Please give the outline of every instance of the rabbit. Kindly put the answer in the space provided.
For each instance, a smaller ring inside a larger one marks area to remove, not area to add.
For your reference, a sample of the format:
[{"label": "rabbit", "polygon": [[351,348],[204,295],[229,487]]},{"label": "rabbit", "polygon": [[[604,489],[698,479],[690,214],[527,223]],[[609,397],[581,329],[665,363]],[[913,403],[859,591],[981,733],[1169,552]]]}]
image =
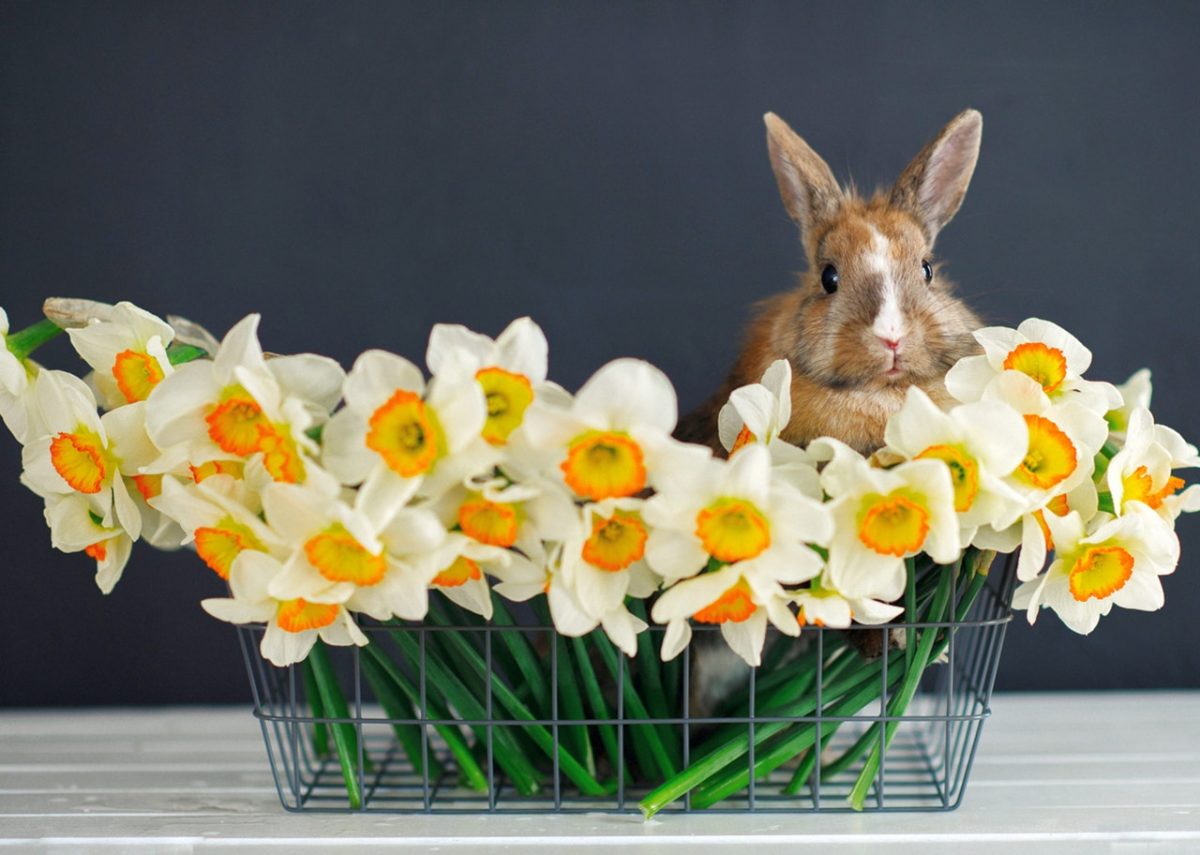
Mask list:
[{"label": "rabbit", "polygon": [[[902,405],[909,385],[917,385],[941,406],[952,404],[943,376],[960,358],[980,352],[972,335],[983,323],[955,294],[933,255],[934,240],[960,208],[977,162],[983,121],[980,112],[968,108],[956,116],[921,150],[891,188],[864,199],[852,188],[840,188],[826,162],[777,115],[765,114],[769,155],[785,208],[800,229],[808,267],[794,289],[761,301],[748,327],[742,351],[722,387],[704,405],[681,420],[676,438],[709,446],[719,455],[726,453],[717,436],[718,413],[735,388],[758,381],[772,361],[786,358],[792,366],[791,417],[780,437],[802,447],[821,435],[837,438],[866,455],[883,447],[886,419]],[[709,715],[748,676],[748,666],[709,633],[702,633],[695,644],[690,704],[696,715]],[[855,646],[868,659],[880,656],[884,642],[876,633],[850,633]],[[892,645],[902,643],[902,634],[892,633]]]},{"label": "rabbit", "polygon": [[956,116],[924,147],[891,188],[866,198],[839,186],[826,162],[777,115],[765,114],[769,156],[786,211],[800,228],[808,267],[794,289],[759,302],[739,356],[725,382],[712,398],[680,422],[676,438],[709,446],[718,454],[725,453],[717,437],[717,415],[733,389],[758,381],[772,361],[786,358],[792,366],[792,416],[781,437],[801,446],[820,436],[833,436],[866,455],[882,447],[886,419],[901,406],[908,386],[917,385],[943,406],[950,403],[943,376],[958,359],[979,352],[972,333],[983,324],[958,298],[933,255],[934,240],[960,207],[977,162],[983,117],[971,108]]}]

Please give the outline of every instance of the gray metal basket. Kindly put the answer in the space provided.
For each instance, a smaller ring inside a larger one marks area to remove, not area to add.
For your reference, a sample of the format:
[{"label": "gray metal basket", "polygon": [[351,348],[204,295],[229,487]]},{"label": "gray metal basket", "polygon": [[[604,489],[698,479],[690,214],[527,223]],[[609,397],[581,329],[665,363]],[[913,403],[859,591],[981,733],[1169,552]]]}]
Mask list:
[{"label": "gray metal basket", "polygon": [[[896,722],[894,739],[883,752],[864,810],[951,811],[961,803],[990,699],[1007,623],[1015,574],[1015,556],[1003,556],[963,621],[903,624],[840,630],[807,627],[801,635],[816,647],[816,708],[807,716],[756,714],[757,682],[766,678],[750,670],[749,708],[738,714],[695,716],[689,712],[691,649],[681,655],[680,681],[667,690],[668,716],[635,716],[628,702],[637,661],[622,666],[621,677],[606,686],[610,714],[583,718],[563,714],[565,693],[579,690],[560,675],[560,648],[551,626],[531,620],[523,625],[364,625],[372,644],[388,646],[395,632],[406,633],[419,653],[405,664],[415,692],[411,716],[387,717],[363,676],[364,653],[356,648],[328,648],[348,702],[348,716],[314,716],[308,707],[304,667],[275,668],[258,656],[261,625],[238,629],[274,778],[285,810],[312,812],[469,813],[638,812],[637,802],[655,784],[631,758],[639,728],[653,728],[677,742],[685,767],[714,726],[744,726],[749,736],[749,768],[772,746],[761,728],[816,722],[816,753],[811,775],[797,787],[795,765],[776,769],[706,810],[720,812],[805,812],[850,810],[846,798],[863,765],[863,759],[823,775],[824,759],[864,740],[878,722]],[[552,701],[549,718],[516,718],[495,702],[492,691],[481,692],[481,715],[468,717],[444,703],[434,703],[439,688],[426,665],[426,654],[443,633],[469,633],[486,661],[487,672],[515,691],[523,679],[500,654],[502,633],[523,633],[548,659]],[[880,700],[851,715],[839,715],[819,698],[829,660],[823,651],[844,645],[848,633],[874,636],[879,647],[906,629],[931,629],[945,639],[943,663],[929,668],[911,705],[902,716],[887,715],[886,701],[895,691],[886,656],[882,656]],[[615,786],[607,796],[582,795],[562,773],[558,746],[571,728],[593,739],[602,728],[617,739]],[[519,793],[496,764],[495,741],[500,733],[517,734],[543,727],[554,743],[540,772],[545,786],[538,794]],[[336,723],[351,725],[357,738],[360,807],[348,808],[343,773],[336,757],[318,755],[315,728]],[[436,771],[448,748],[436,730],[450,727],[465,736],[486,775],[485,793],[460,786],[449,773]],[[397,724],[419,734],[421,756],[433,758],[416,770],[395,738]],[[690,793],[665,808],[663,812],[689,812],[694,809]],[[665,627],[651,626],[656,650]],[[836,731],[821,744],[822,734],[836,722]],[[875,727],[881,749],[885,725]]]}]

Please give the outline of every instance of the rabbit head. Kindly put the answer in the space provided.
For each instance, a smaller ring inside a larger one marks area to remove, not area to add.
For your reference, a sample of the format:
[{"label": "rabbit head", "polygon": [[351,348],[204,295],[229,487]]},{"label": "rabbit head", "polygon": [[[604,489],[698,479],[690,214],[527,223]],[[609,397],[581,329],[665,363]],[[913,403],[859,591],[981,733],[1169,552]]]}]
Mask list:
[{"label": "rabbit head", "polygon": [[800,227],[808,265],[784,315],[774,317],[774,346],[789,358],[798,373],[826,388],[867,390],[939,383],[956,360],[975,351],[975,343],[970,333],[980,325],[973,312],[956,299],[933,254],[935,239],[960,207],[976,165],[983,117],[973,109],[957,115],[916,157],[891,188],[866,199],[840,187],[825,161],[781,119],[769,112],[765,117],[770,158],[786,210]]}]

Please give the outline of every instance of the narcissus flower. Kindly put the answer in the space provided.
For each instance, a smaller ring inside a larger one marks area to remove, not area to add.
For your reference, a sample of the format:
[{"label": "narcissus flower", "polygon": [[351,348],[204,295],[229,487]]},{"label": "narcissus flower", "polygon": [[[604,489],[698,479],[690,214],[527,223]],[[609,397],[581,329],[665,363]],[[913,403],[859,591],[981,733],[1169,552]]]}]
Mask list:
[{"label": "narcissus flower", "polygon": [[1040,511],[1060,495],[1071,494],[1091,479],[1095,466],[1095,457],[1107,438],[1107,426],[1101,415],[1073,400],[1052,403],[1035,381],[1017,371],[1005,371],[995,377],[984,391],[984,400],[1006,403],[1023,415],[1028,433],[1028,446],[1020,465],[1004,478],[1005,483],[1025,498],[1027,505],[1021,520],[1006,529],[983,526],[977,532],[974,543],[982,548],[1010,551],[1020,542],[1024,546],[1018,560],[1017,577],[1024,581],[1039,573],[1045,561],[1044,514]]},{"label": "narcissus flower", "polygon": [[488,477],[470,479],[450,489],[429,505],[449,529],[455,529],[482,544],[501,547],[523,549],[536,540],[560,541],[574,534],[579,526],[579,510],[560,484],[536,477],[522,482],[514,482],[505,477]]},{"label": "narcissus flower", "polygon": [[165,349],[173,341],[174,331],[166,322],[128,302],[122,302],[113,307],[105,321],[94,317],[84,328],[69,328],[67,332],[76,351],[93,370],[93,379],[106,409],[146,400],[156,385],[174,371]]},{"label": "narcissus flower", "polygon": [[660,581],[645,563],[645,553],[650,528],[641,515],[642,501],[637,499],[609,499],[599,503],[589,503],[582,508],[582,520],[577,513],[575,530],[563,541],[560,561],[564,580],[576,594],[581,608],[597,619],[619,607],[628,595],[640,599],[647,597],[658,588]]},{"label": "narcissus flower", "polygon": [[807,495],[820,499],[819,482],[816,469],[803,449],[781,439],[780,434],[788,424],[791,414],[791,365],[785,360],[777,360],[768,367],[760,383],[747,385],[734,390],[718,414],[718,430],[720,441],[731,456],[749,443],[765,444],[771,454],[772,464],[778,473]]},{"label": "narcissus flower", "polygon": [[826,572],[819,577],[811,580],[808,586],[791,593],[792,601],[798,605],[797,622],[801,627],[808,625],[832,628],[847,628],[854,622],[866,625],[885,624],[904,612],[903,607],[867,598],[845,596],[834,587]]},{"label": "narcissus flower", "polygon": [[99,522],[85,497],[79,494],[50,497],[46,500],[45,517],[50,529],[53,547],[67,553],[83,552],[96,562],[95,580],[102,593],[109,594],[120,579],[131,554],[133,541],[120,526],[106,526]]},{"label": "narcissus flower", "polygon": [[332,418],[323,433],[324,462],[347,485],[362,484],[361,491],[373,513],[383,520],[416,492],[434,499],[445,490],[471,476],[490,471],[500,455],[480,436],[487,416],[486,403],[482,389],[472,378],[453,377],[431,383],[427,388],[420,370],[407,359],[375,349],[358,357],[343,387],[346,406]]},{"label": "narcissus flower", "polygon": [[[670,436],[678,418],[674,389],[662,372],[645,362],[633,359],[618,359],[601,368],[581,389],[568,408],[535,402],[526,413],[524,432],[531,448],[552,450],[550,469],[578,498],[593,501],[634,496],[649,488],[657,488],[674,473],[687,471],[710,455],[707,449],[675,442]],[[516,467],[524,469],[525,463],[516,459]]]},{"label": "narcissus flower", "polygon": [[658,598],[652,610],[652,619],[667,626],[660,653],[664,661],[674,658],[687,646],[692,634],[688,619],[707,624],[719,624],[721,633],[729,647],[751,666],[759,666],[768,620],[783,634],[799,636],[800,628],[787,605],[788,599],[779,579],[773,578],[750,561],[725,566],[675,583]]},{"label": "narcissus flower", "polygon": [[432,328],[425,363],[436,378],[474,378],[485,395],[487,414],[482,430],[484,439],[493,445],[504,445],[523,421],[525,412],[546,383],[548,348],[543,331],[527,316],[514,321],[494,340],[460,325],[438,324]]},{"label": "narcissus flower", "polygon": [[823,560],[808,544],[828,544],[834,532],[828,508],[782,480],[772,478],[770,454],[764,445],[750,444],[726,461],[711,459],[647,502],[643,515],[653,527],[646,546],[646,561],[672,585],[656,602],[652,616],[657,622],[669,624],[662,653],[665,659],[677,654],[690,636],[685,619],[718,624],[730,647],[752,665],[758,662],[768,618],[785,632],[799,631],[787,607],[783,585],[799,584],[818,575]]},{"label": "narcissus flower", "polygon": [[1162,607],[1164,599],[1159,577],[1173,572],[1179,560],[1179,543],[1170,525],[1142,503],[1132,503],[1126,515],[1116,518],[1100,513],[1086,529],[1078,514],[1045,517],[1055,544],[1055,560],[1044,574],[1019,586],[1014,595],[1013,607],[1027,609],[1029,622],[1035,621],[1039,608],[1052,608],[1069,628],[1081,634],[1089,634],[1113,606],[1153,612]]},{"label": "narcissus flower", "polygon": [[493,608],[487,576],[496,567],[506,567],[515,555],[503,548],[482,543],[457,532],[450,532],[442,543],[428,555],[427,562],[434,570],[430,585],[456,604],[488,619],[492,618]]},{"label": "narcissus flower", "polygon": [[833,499],[827,506],[834,518],[834,535],[829,548],[828,571],[831,584],[847,597],[893,601],[903,593],[905,582],[905,558],[925,552],[941,565],[957,560],[961,548],[954,487],[947,464],[942,459],[915,459],[886,470],[873,468],[861,455],[837,440],[821,437],[809,447],[830,460],[821,472],[822,487]]},{"label": "narcissus flower", "polygon": [[158,453],[145,434],[143,404],[129,405],[99,416],[91,390],[79,379],[64,372],[43,370],[35,380],[32,401],[45,434],[24,446],[22,483],[45,498],[77,494],[86,498],[91,509],[106,527],[120,525],[135,541],[141,533],[141,515],[131,495],[126,478],[154,459]]},{"label": "narcissus flower", "polygon": [[147,429],[156,446],[196,466],[214,460],[245,460],[257,454],[274,480],[289,483],[305,483],[312,477],[319,477],[314,459],[318,447],[306,432],[321,422],[336,399],[344,374],[335,361],[309,354],[266,360],[257,338],[258,315],[247,316],[230,330],[213,359],[188,362],[155,386],[147,402]]},{"label": "narcissus flower", "polygon": [[30,403],[31,379],[37,371],[32,364],[17,357],[8,347],[9,320],[4,309],[0,307],[0,417],[18,442],[27,443],[40,431],[30,423]]},{"label": "narcissus flower", "polygon": [[653,528],[646,545],[646,558],[652,569],[670,581],[694,576],[713,562],[721,564],[754,563],[754,571],[788,584],[798,584],[818,574],[822,565],[820,557],[805,544],[828,544],[833,534],[832,521],[826,506],[805,496],[791,485],[773,478],[767,447],[755,444],[742,449],[731,460],[703,459],[687,473],[679,472],[675,481],[647,502],[643,515]]},{"label": "narcissus flower", "polygon": [[1026,508],[1026,499],[1002,479],[1021,464],[1026,455],[1029,431],[1022,415],[1002,401],[983,401],[957,406],[947,413],[937,407],[922,390],[915,386],[909,388],[904,405],[888,421],[884,437],[890,450],[908,459],[936,459],[946,463],[954,490],[954,506],[959,519],[962,543],[969,543],[980,525],[1008,528]]},{"label": "narcissus flower", "polygon": [[1132,410],[1127,423],[1127,437],[1124,447],[1111,459],[1105,474],[1105,480],[1111,495],[1113,511],[1119,515],[1124,514],[1131,503],[1140,503],[1157,512],[1168,522],[1173,522],[1182,510],[1193,510],[1200,506],[1200,485],[1194,485],[1180,494],[1186,482],[1171,473],[1178,468],[1200,466],[1196,448],[1187,443],[1174,431],[1155,423],[1148,409],[1139,407]]},{"label": "narcissus flower", "polygon": [[382,525],[363,510],[361,492],[356,505],[347,505],[338,495],[296,485],[272,484],[264,491],[263,504],[267,522],[284,542],[295,548],[283,571],[271,581],[270,593],[278,599],[300,597],[309,602],[344,603],[351,609],[383,621],[392,617],[416,620],[423,618],[428,608],[427,587],[439,569],[422,560],[442,543],[446,534],[439,520],[429,510],[406,508],[396,513]]},{"label": "narcissus flower", "polygon": [[602,614],[586,607],[579,594],[567,580],[562,570],[561,545],[554,545],[550,553],[545,553],[540,546],[531,550],[527,558],[515,554],[506,566],[493,568],[492,572],[499,580],[495,587],[498,593],[515,602],[523,602],[540,594],[546,595],[552,622],[559,633],[569,637],[580,637],[601,626],[612,642],[628,656],[635,656],[637,648],[636,636],[649,626],[631,613],[623,602]]},{"label": "narcissus flower", "polygon": [[1150,408],[1152,392],[1151,372],[1144,367],[1131,375],[1125,383],[1116,387],[1121,398],[1121,404],[1105,414],[1105,419],[1108,424],[1111,437],[1118,442],[1124,442],[1130,416],[1136,408]]},{"label": "narcissus flower", "polygon": [[288,554],[289,547],[273,530],[263,523],[257,512],[246,507],[239,500],[243,492],[235,478],[228,475],[214,475],[194,484],[187,484],[171,476],[161,476],[157,494],[147,500],[149,505],[177,523],[185,533],[183,544],[192,544],[201,560],[220,577],[227,580],[234,561],[244,551],[266,552],[282,558]]},{"label": "narcissus flower", "polygon": [[958,361],[946,375],[946,387],[953,396],[964,403],[979,400],[990,382],[1003,371],[1016,371],[1030,378],[1052,402],[1071,400],[1101,415],[1121,405],[1121,395],[1112,384],[1082,380],[1082,376],[1091,364],[1093,354],[1071,334],[1054,323],[1035,318],[1023,321],[1016,330],[1002,327],[989,327],[978,330],[973,334],[985,351],[985,355],[967,357]]},{"label": "narcissus flower", "polygon": [[265,623],[266,627],[260,647],[261,654],[275,666],[282,667],[304,660],[317,639],[335,646],[365,645],[369,642],[342,604],[312,602],[302,598],[278,599],[270,594],[271,583],[282,571],[282,565],[274,558],[263,553],[250,551],[241,554],[232,565],[229,580],[232,597],[226,598],[210,598],[202,601],[201,606],[214,617],[234,624]]}]

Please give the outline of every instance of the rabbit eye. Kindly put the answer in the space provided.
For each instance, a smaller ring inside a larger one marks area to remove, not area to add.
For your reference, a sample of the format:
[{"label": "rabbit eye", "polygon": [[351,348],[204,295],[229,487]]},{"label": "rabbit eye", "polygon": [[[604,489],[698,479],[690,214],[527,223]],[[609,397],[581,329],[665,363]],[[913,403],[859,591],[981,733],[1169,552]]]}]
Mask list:
[{"label": "rabbit eye", "polygon": [[821,282],[822,286],[827,293],[831,294],[837,291],[839,279],[837,269],[831,264],[827,264],[824,268],[821,275]]},{"label": "rabbit eye", "polygon": [[927,283],[931,282],[933,275],[933,271],[930,263],[926,260],[922,262],[922,267],[924,278]]}]

